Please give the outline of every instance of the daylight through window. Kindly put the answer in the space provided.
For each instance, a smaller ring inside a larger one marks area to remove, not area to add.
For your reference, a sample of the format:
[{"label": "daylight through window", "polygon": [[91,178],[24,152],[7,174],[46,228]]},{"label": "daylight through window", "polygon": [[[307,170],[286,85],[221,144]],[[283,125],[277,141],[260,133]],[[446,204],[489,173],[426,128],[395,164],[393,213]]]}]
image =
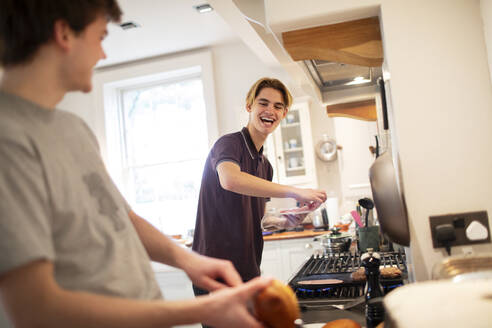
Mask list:
[{"label": "daylight through window", "polygon": [[120,89],[120,120],[123,170],[122,174],[124,186],[133,210],[141,216],[150,221],[153,225],[166,234],[182,234],[194,227],[203,166],[208,150],[208,141],[206,115],[202,81],[199,75],[146,85],[139,85],[128,88]]}]

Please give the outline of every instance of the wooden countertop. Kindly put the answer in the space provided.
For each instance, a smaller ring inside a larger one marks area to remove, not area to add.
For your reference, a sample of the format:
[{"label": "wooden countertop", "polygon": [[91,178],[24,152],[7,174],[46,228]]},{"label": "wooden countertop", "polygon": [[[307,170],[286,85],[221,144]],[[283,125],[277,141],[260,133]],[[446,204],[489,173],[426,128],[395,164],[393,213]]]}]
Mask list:
[{"label": "wooden countertop", "polygon": [[263,237],[264,241],[281,240],[290,239],[303,238],[312,237],[325,234],[329,232],[325,231],[314,231],[310,229],[306,229],[306,230],[298,232],[296,231],[288,231],[279,233],[275,233],[271,235],[268,235]]}]

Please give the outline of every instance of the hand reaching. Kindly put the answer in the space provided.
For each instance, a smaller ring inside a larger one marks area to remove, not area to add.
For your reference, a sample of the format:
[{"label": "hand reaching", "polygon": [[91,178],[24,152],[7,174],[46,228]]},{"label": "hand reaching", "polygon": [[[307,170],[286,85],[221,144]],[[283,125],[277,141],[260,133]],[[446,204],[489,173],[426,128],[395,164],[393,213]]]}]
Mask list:
[{"label": "hand reaching", "polygon": [[313,210],[320,206],[320,205],[326,201],[327,197],[326,192],[321,190],[309,189],[297,188],[295,192],[294,198],[300,203],[300,207],[308,206],[309,210]]},{"label": "hand reaching", "polygon": [[197,286],[207,290],[212,291],[230,286],[237,286],[242,284],[242,280],[233,265],[230,261],[203,256],[191,251],[189,258],[185,262],[187,263],[182,267],[193,283]]}]

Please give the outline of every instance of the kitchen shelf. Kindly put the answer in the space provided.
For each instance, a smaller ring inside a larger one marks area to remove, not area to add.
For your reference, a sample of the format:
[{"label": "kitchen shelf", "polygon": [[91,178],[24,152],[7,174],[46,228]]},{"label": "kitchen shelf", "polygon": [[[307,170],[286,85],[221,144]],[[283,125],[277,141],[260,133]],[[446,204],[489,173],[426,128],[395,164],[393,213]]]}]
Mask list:
[{"label": "kitchen shelf", "polygon": [[303,166],[298,166],[300,167],[288,168],[286,170],[287,172],[298,171],[303,170],[306,168]]},{"label": "kitchen shelf", "polygon": [[300,126],[300,122],[296,122],[292,123],[287,123],[283,125],[282,124],[282,128],[298,127]]},{"label": "kitchen shelf", "polygon": [[298,147],[294,148],[284,149],[284,153],[291,153],[296,152],[300,152],[304,149],[301,147]]}]

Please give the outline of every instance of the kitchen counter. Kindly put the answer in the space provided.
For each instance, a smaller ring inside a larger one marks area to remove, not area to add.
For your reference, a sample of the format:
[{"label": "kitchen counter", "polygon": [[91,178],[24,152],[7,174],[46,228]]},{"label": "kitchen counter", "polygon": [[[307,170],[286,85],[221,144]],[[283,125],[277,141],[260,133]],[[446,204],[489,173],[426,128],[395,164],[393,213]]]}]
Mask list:
[{"label": "kitchen counter", "polygon": [[281,240],[290,239],[303,238],[314,237],[320,235],[322,235],[328,233],[328,231],[315,231],[311,229],[306,229],[303,231],[288,231],[279,233],[275,233],[271,235],[268,235],[263,237],[264,241]]}]

